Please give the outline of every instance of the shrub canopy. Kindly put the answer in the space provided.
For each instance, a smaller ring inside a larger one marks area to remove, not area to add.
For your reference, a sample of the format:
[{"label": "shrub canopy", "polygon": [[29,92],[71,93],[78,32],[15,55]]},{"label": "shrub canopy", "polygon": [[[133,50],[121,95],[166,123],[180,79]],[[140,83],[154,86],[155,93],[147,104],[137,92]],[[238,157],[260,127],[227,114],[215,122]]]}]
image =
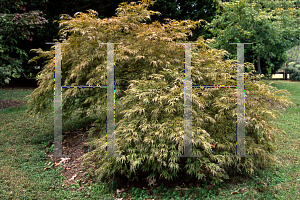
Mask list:
[{"label": "shrub canopy", "polygon": [[[192,132],[193,154],[202,156],[198,158],[189,158],[175,157],[183,154],[184,142],[184,48],[182,44],[176,44],[186,42],[187,35],[191,34],[190,30],[200,24],[201,20],[197,22],[188,20],[178,22],[167,18],[165,26],[156,22],[149,24],[144,23],[150,16],[157,13],[146,9],[151,1],[144,1],[139,4],[130,4],[122,3],[117,10],[117,17],[98,19],[95,11],[90,10],[86,13],[77,13],[72,17],[63,15],[60,22],[62,41],[71,43],[62,47],[62,85],[106,85],[107,66],[106,55],[106,46],[99,42],[124,43],[115,45],[115,67],[116,93],[122,94],[116,98],[116,117],[115,142],[116,154],[124,157],[105,158],[99,156],[106,155],[106,137],[105,133],[106,121],[106,89],[71,89],[63,90],[63,120],[67,119],[70,114],[80,107],[83,111],[82,116],[87,117],[93,114],[99,116],[95,121],[96,127],[90,131],[100,133],[100,137],[90,143],[95,149],[84,156],[84,165],[100,179],[124,176],[137,179],[145,174],[149,183],[153,183],[158,179],[165,179],[172,180],[182,174],[202,180],[209,180],[215,183],[221,182],[232,174],[237,173],[247,175],[251,174],[260,167],[270,166],[276,162],[274,143],[281,128],[272,124],[272,120],[278,117],[278,112],[274,105],[283,107],[294,105],[286,96],[276,96],[280,92],[290,94],[285,90],[278,91],[274,88],[261,82],[258,75],[253,76],[254,68],[251,63],[245,63],[245,68],[252,71],[245,73],[246,109],[245,133],[246,137],[246,154],[256,156],[252,158],[228,157],[236,153],[236,89],[212,88],[193,89],[192,100],[192,111],[193,127]],[[236,85],[236,60],[225,60],[221,59],[229,52],[210,48],[209,44],[212,40],[204,40],[200,36],[192,47],[192,77],[193,85]],[[39,50],[34,50],[40,53],[39,57],[50,57],[49,61],[38,76],[39,86],[30,96],[27,113],[36,116],[46,112],[53,112],[54,70],[54,50],[46,52]],[[118,86],[125,82],[129,87]]]}]

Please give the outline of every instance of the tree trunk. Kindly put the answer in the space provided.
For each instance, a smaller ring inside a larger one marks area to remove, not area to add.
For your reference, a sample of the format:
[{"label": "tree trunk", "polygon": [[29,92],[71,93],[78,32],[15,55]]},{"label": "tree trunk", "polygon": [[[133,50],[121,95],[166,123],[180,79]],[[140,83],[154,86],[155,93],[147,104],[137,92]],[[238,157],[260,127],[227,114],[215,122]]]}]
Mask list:
[{"label": "tree trunk", "polygon": [[260,55],[258,54],[257,60],[258,66],[258,70],[259,74],[261,74],[261,70],[260,61]]},{"label": "tree trunk", "polygon": [[284,80],[287,80],[287,75],[286,70],[283,70],[283,76]]},{"label": "tree trunk", "polygon": [[[283,77],[284,75],[284,80],[287,80],[287,72],[284,68],[283,72],[284,70],[284,74]],[[285,63],[284,66],[285,69],[287,64],[287,63]]]}]

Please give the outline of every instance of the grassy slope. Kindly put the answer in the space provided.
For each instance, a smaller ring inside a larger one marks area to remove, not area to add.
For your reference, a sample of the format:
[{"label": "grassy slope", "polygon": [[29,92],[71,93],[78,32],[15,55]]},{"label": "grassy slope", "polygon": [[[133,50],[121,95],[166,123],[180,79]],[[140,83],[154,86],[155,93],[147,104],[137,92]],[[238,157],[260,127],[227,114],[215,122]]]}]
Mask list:
[{"label": "grassy slope", "polygon": [[[0,193],[0,199],[94,199],[107,198],[112,196],[109,192],[108,188],[103,189],[102,185],[92,185],[80,191],[75,190],[78,186],[74,185],[74,190],[67,190],[62,187],[61,178],[58,171],[53,169],[43,169],[48,166],[44,161],[45,156],[44,151],[46,145],[53,133],[53,119],[50,115],[48,122],[44,123],[36,124],[36,120],[27,118],[23,120],[22,113],[26,108],[26,106],[19,108],[11,108],[0,110]],[[240,199],[300,199],[300,166],[299,162],[300,158],[299,148],[300,144],[299,129],[298,123],[300,118],[299,113],[300,107],[285,109],[277,123],[281,128],[286,131],[287,136],[282,136],[282,139],[278,141],[278,153],[282,166],[274,166],[274,169],[268,169],[257,173],[252,180],[245,180],[241,185],[229,185],[222,184],[216,188],[221,188],[218,197],[210,190],[203,188],[199,197],[195,197],[193,194],[185,195],[198,199]],[[273,85],[280,89],[287,89],[292,95],[292,100],[298,107],[300,104],[299,82],[286,82],[278,81]],[[7,99],[24,100],[24,97],[32,92],[32,90],[0,90],[0,99]],[[162,188],[156,192],[162,194],[161,198],[166,199],[180,199],[179,195]],[[142,199],[148,198],[144,191],[132,188],[133,198],[138,197]],[[248,190],[243,194],[230,194],[244,188]]]}]

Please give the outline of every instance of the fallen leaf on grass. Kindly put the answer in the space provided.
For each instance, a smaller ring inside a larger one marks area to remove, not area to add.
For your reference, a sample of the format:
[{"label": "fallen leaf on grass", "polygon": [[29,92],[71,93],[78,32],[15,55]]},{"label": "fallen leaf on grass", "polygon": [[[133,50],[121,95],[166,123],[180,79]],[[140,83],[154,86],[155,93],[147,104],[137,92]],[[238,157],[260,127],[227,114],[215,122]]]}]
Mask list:
[{"label": "fallen leaf on grass", "polygon": [[239,193],[241,193],[242,194],[248,190],[245,188],[241,189],[240,188]]},{"label": "fallen leaf on grass", "polygon": [[117,195],[118,195],[125,191],[125,189],[119,189],[121,190],[117,189]]},{"label": "fallen leaf on grass", "polygon": [[56,163],[55,161],[54,166],[59,166],[60,164],[61,163]]},{"label": "fallen leaf on grass", "polygon": [[55,161],[54,165],[57,166],[58,166],[62,163],[66,163],[70,158],[61,158],[61,161],[57,163]]},{"label": "fallen leaf on grass", "polygon": [[240,194],[238,193],[242,194],[246,191],[248,190],[244,188],[242,189],[238,189],[240,190],[236,192],[236,191],[230,193],[233,194]]},{"label": "fallen leaf on grass", "polygon": [[74,179],[77,175],[76,174],[72,176],[73,177],[69,179],[70,181],[73,180],[74,180]]},{"label": "fallen leaf on grass", "polygon": [[181,188],[177,187],[176,190],[190,190],[187,188]]},{"label": "fallen leaf on grass", "polygon": [[267,186],[267,184],[263,182],[259,182],[256,184],[262,184],[266,186]]}]

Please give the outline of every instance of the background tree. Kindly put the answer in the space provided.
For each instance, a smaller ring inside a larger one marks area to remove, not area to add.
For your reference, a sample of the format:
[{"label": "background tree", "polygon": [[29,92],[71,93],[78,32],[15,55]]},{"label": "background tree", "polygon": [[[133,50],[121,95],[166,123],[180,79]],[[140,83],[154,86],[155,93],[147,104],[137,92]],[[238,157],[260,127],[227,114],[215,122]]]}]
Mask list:
[{"label": "background tree", "polygon": [[[34,32],[34,43],[23,47],[28,54],[30,60],[37,55],[29,51],[30,49],[41,48],[46,50],[50,50],[50,45],[46,45],[45,43],[50,41],[59,39],[57,33],[60,29],[55,21],[59,19],[59,14],[64,13],[73,16],[76,12],[91,8],[99,13],[99,18],[110,17],[115,16],[115,10],[120,2],[125,2],[123,1],[89,1],[66,1],[62,3],[55,0],[54,1],[34,2],[35,1],[29,2],[28,8],[33,9],[39,9],[46,14],[46,19],[52,23],[45,24],[45,29],[39,30]],[[150,24],[155,21],[163,23],[165,18],[170,18],[177,20],[184,20],[189,19],[193,20],[202,19],[211,21],[217,9],[218,3],[215,1],[176,1],[157,0],[153,5],[149,5],[151,10],[155,10],[161,13],[162,15],[154,16],[150,19],[147,19],[146,23]],[[192,30],[192,35],[188,36],[188,40],[195,41],[199,36],[203,36],[206,39],[211,37],[211,33],[199,26]],[[46,59],[43,58],[39,59],[35,59],[35,61],[23,66],[25,68],[35,76],[40,70],[33,70],[32,67],[36,65],[43,67]],[[126,88],[129,85],[127,80],[124,79],[122,83]],[[57,7],[58,4],[63,6]]]},{"label": "background tree", "polygon": [[[94,173],[101,179],[106,179],[123,176],[135,179],[146,178],[149,184],[153,183],[159,179],[173,180],[179,178],[197,177],[198,180],[205,180],[219,183],[234,173],[246,175],[252,174],[256,169],[273,165],[276,160],[274,142],[280,129],[272,124],[272,119],[276,118],[276,109],[271,106],[278,105],[284,106],[295,105],[285,96],[276,96],[276,92],[289,92],[283,90],[279,91],[272,87],[256,81],[257,77],[250,73],[246,73],[245,79],[246,95],[246,154],[255,155],[255,158],[232,158],[227,155],[235,155],[236,133],[235,127],[236,111],[236,91],[219,88],[193,90],[193,154],[202,156],[198,158],[189,158],[175,157],[183,153],[184,115],[184,48],[175,42],[187,42],[187,38],[191,33],[191,29],[202,23],[189,20],[180,21],[168,20],[162,26],[158,21],[147,25],[145,21],[158,12],[147,10],[148,5],[154,1],[144,1],[139,4],[130,4],[122,3],[117,10],[117,17],[99,19],[95,11],[89,9],[88,14],[78,13],[73,17],[64,15],[60,21],[62,41],[70,43],[62,48],[63,59],[62,80],[62,85],[106,85],[107,66],[105,45],[99,45],[99,42],[105,42],[124,43],[120,45],[115,45],[115,77],[123,77],[130,81],[129,89],[124,89],[125,96],[116,98],[116,153],[126,157],[108,158],[98,156],[105,155],[106,139],[105,133],[106,121],[106,103],[107,99],[105,90],[85,89],[71,89],[63,90],[63,120],[67,120],[74,111],[79,108],[84,111],[78,117],[89,117],[94,114],[98,117],[94,120],[96,127],[90,131],[99,134],[90,144],[93,150],[84,156],[84,163],[90,174]],[[236,84],[235,80],[229,79],[236,77],[236,60],[222,60],[227,51],[214,49],[209,46],[210,41],[199,37],[192,49],[193,63],[193,84],[198,85],[227,84]],[[29,97],[27,114],[33,117],[48,113],[53,113],[54,63],[54,48],[50,51],[35,50],[42,56],[49,56],[48,63],[38,76],[39,86]],[[116,92],[123,90],[119,86],[120,80],[116,78]],[[246,63],[246,68],[253,68],[252,63]],[[219,77],[212,73],[224,74]],[[219,146],[212,147],[217,141]],[[137,71],[137,75],[130,73]]]},{"label": "background tree", "polygon": [[[32,41],[32,33],[31,29],[35,27],[42,27],[43,24],[47,22],[47,20],[41,16],[42,13],[38,11],[34,11],[26,12],[26,2],[20,1],[12,1],[0,0],[0,26],[1,24],[0,33],[0,51],[1,55],[0,64],[0,84],[9,83],[11,77],[19,77],[23,71],[22,65],[26,60],[28,56],[26,52],[22,49],[17,46],[18,39]],[[25,13],[10,13],[15,11],[20,10]]]},{"label": "background tree", "polygon": [[300,58],[299,54],[300,46],[295,46],[287,51],[288,59],[286,66],[282,68],[289,74],[291,74],[290,75],[289,79],[295,81],[300,81]]},{"label": "background tree", "polygon": [[257,0],[253,1],[243,0],[237,2],[220,2],[221,7],[219,11],[221,14],[217,15],[214,19],[206,28],[213,33],[217,41],[214,45],[214,48],[224,49],[230,52],[230,58],[236,57],[236,52],[235,45],[230,45],[229,43],[247,42],[248,43],[254,43],[246,47],[246,61],[251,62],[256,66],[257,73],[269,74],[274,73],[281,68],[283,63],[285,63],[287,58],[285,51],[295,44],[291,43],[291,39],[292,37],[296,39],[296,35],[299,34],[299,29],[294,28],[297,20],[295,17],[299,10],[295,9],[296,5],[290,1],[280,4],[271,1]]},{"label": "background tree", "polygon": [[[56,34],[59,30],[58,24],[52,22],[59,19],[59,15],[63,13],[66,14],[73,15],[77,12],[92,8],[100,13],[101,13],[101,18],[113,16],[115,10],[120,2],[124,2],[119,0],[115,1],[103,0],[77,0],[73,1],[43,0],[36,0],[16,1],[2,0],[0,3],[0,11],[2,18],[0,19],[1,27],[5,27],[5,29],[1,29],[1,44],[4,45],[2,50],[3,62],[1,73],[2,80],[0,79],[1,84],[8,84],[11,77],[16,78],[23,76],[27,78],[34,78],[40,70],[33,68],[36,66],[43,67],[45,59],[38,60],[30,64],[26,62],[37,55],[29,51],[30,49],[39,48],[50,50],[50,45],[44,44],[47,42],[56,41],[60,37]],[[26,23],[26,19],[33,23],[30,27],[30,29]],[[19,22],[10,21],[17,15]],[[44,17],[41,19],[40,13],[44,13]],[[36,22],[42,23],[43,26],[37,25]],[[35,12],[25,12],[31,10]]]},{"label": "background tree", "polygon": [[[170,18],[176,20],[192,20],[196,21],[202,19],[206,21],[211,22],[216,14],[219,6],[218,0],[175,0],[171,1],[165,0],[157,0],[153,5],[149,7],[149,9],[157,11],[161,13],[161,15],[152,17],[151,20],[147,20],[151,23],[157,20],[161,23],[164,23],[164,18]],[[196,41],[200,35],[205,39],[212,38],[212,34],[201,26],[199,26],[192,30],[192,35],[188,37],[189,41]],[[206,23],[203,20],[202,25]]]}]

